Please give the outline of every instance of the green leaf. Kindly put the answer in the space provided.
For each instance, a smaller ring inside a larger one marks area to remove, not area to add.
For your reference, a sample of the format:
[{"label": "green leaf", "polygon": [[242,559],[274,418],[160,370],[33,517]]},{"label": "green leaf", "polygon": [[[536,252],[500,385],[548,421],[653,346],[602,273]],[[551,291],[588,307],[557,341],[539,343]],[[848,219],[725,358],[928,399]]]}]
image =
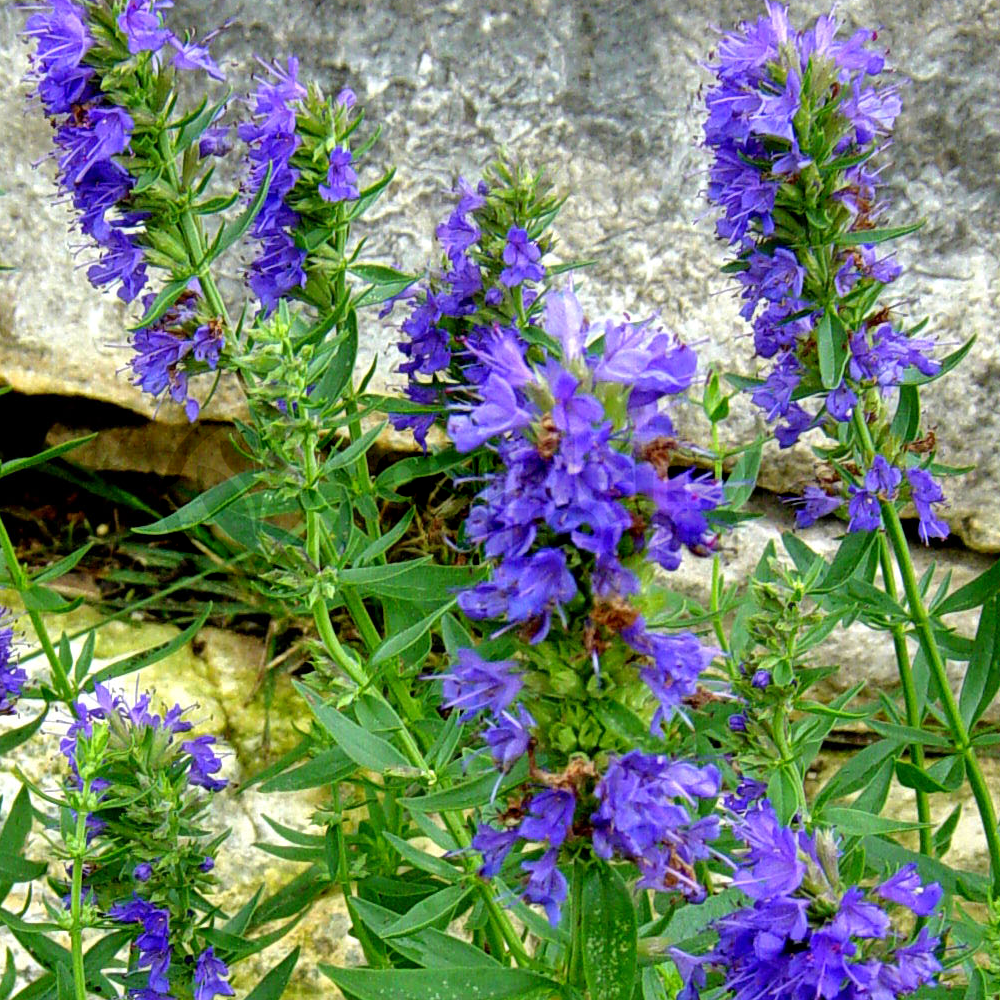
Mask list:
[{"label": "green leaf", "polygon": [[932,375],[926,375],[912,366],[903,373],[901,381],[903,385],[917,386],[927,384],[937,380],[947,374],[959,364],[970,351],[976,340],[975,334],[960,348],[945,357],[941,361],[939,370]]},{"label": "green leaf", "polygon": [[894,741],[899,745],[906,744],[915,744],[950,749],[952,745],[948,738],[941,734],[918,728],[875,720],[871,720],[868,724],[869,728],[880,735]]},{"label": "green leaf", "polygon": [[298,959],[300,950],[297,946],[279,964],[269,971],[252,991],[247,995],[246,1000],[279,1000],[288,984]]},{"label": "green leaf", "polygon": [[840,546],[829,568],[814,589],[813,593],[826,593],[836,589],[857,572],[862,565],[868,553],[876,543],[877,532],[853,532],[844,536]]},{"label": "green leaf", "polygon": [[438,413],[442,410],[441,406],[420,404],[403,398],[370,393],[360,397],[360,401],[365,407],[372,406],[385,413]]},{"label": "green leaf", "polygon": [[958,803],[934,833],[933,842],[935,855],[939,858],[946,854],[950,848],[952,838],[961,816],[962,804]]},{"label": "green leaf", "polygon": [[418,642],[437,622],[440,618],[454,606],[456,598],[451,597],[442,605],[420,621],[400,632],[389,636],[372,652],[369,662],[371,666],[375,666],[403,653]]},{"label": "green leaf", "polygon": [[32,881],[47,873],[49,863],[32,861],[15,855],[0,854],[0,880],[16,883]]},{"label": "green leaf", "polygon": [[367,452],[378,438],[387,425],[384,421],[364,432],[360,438],[352,443],[346,448],[333,454],[323,465],[322,472],[326,473],[353,464]]},{"label": "green leaf", "polygon": [[461,876],[462,872],[442,858],[430,854],[413,846],[410,842],[386,830],[382,835],[387,842],[396,849],[404,860],[414,867],[440,877],[448,881],[454,881]]},{"label": "green leaf", "polygon": [[[432,813],[473,808],[490,801],[491,794],[497,785],[498,774],[495,770],[480,776],[455,785],[450,788],[417,797],[400,799],[400,804],[413,812]],[[527,775],[528,767],[527,760],[522,757],[500,783],[498,795],[502,794],[503,790],[515,786],[524,780]]]},{"label": "green leaf", "polygon": [[920,829],[923,824],[873,815],[862,810],[844,807],[830,807],[824,814],[825,821],[831,823],[842,833],[849,835],[878,835],[910,830]]},{"label": "green leaf", "polygon": [[900,784],[909,788],[930,793],[941,793],[950,791],[944,784],[922,769],[908,761],[897,760],[895,766],[896,776]]},{"label": "green leaf", "polygon": [[415,514],[415,508],[411,506],[393,528],[384,533],[362,549],[353,559],[354,565],[362,565],[373,561],[388,551],[402,538],[412,521]]},{"label": "green leaf", "polygon": [[6,1000],[12,992],[15,984],[17,971],[15,966],[14,957],[10,949],[7,947],[5,966],[3,975],[0,981],[0,1000]]},{"label": "green leaf", "polygon": [[739,510],[749,500],[755,488],[761,465],[763,444],[763,440],[759,440],[740,454],[724,486],[726,505],[730,510]]},{"label": "green leaf", "polygon": [[157,295],[148,308],[139,322],[129,329],[136,331],[151,325],[163,316],[167,311],[180,297],[187,288],[192,276],[191,274],[187,274],[168,282]]},{"label": "green leaf", "polygon": [[832,390],[840,384],[848,357],[845,326],[833,307],[828,306],[816,327],[816,337],[820,374],[823,387]]},{"label": "green leaf", "polygon": [[399,768],[410,769],[410,763],[392,744],[366,731],[335,708],[320,701],[317,694],[295,680],[293,685],[306,700],[320,725],[328,732],[341,750],[360,766],[380,773]]},{"label": "green leaf", "polygon": [[348,778],[356,769],[357,765],[339,748],[331,748],[321,753],[311,760],[296,768],[282,772],[264,781],[261,785],[261,791],[266,793],[296,791],[333,784]]},{"label": "green leaf", "polygon": [[453,885],[444,888],[417,903],[388,927],[383,930],[379,936],[384,940],[389,940],[395,937],[409,935],[439,922],[446,924],[450,921],[453,912],[472,890],[471,886]]},{"label": "green leaf", "polygon": [[48,582],[58,578],[71,571],[93,547],[95,543],[92,539],[69,555],[57,561],[30,578],[31,582],[38,584]]},{"label": "green leaf", "polygon": [[92,690],[94,684],[101,683],[135,672],[164,659],[181,649],[191,641],[204,625],[212,611],[212,604],[209,603],[198,618],[179,634],[167,642],[148,650],[125,657],[105,667],[88,679],[86,687]]},{"label": "green leaf", "polygon": [[990,567],[990,568],[968,583],[959,588],[946,598],[934,610],[936,614],[941,615],[963,611],[984,605],[990,598],[1000,590],[1000,559]]},{"label": "green leaf", "polygon": [[899,394],[897,406],[890,429],[892,434],[903,442],[910,442],[916,439],[920,426],[920,402],[919,393],[916,386],[903,384],[899,388]]},{"label": "green leaf", "polygon": [[206,265],[216,259],[243,237],[263,207],[270,185],[272,177],[272,165],[269,161],[266,172],[259,189],[253,200],[244,212],[236,219],[222,226],[213,244],[201,264]]},{"label": "green leaf", "polygon": [[375,264],[355,264],[348,267],[349,272],[359,277],[364,281],[374,285],[396,285],[403,281],[405,288],[419,280],[417,276],[407,274],[391,267]]},{"label": "green leaf", "polygon": [[134,528],[135,533],[150,535],[157,535],[186,530],[209,521],[215,515],[224,510],[249,491],[257,481],[258,475],[255,471],[245,471],[238,474],[206,491],[173,513],[151,524]]},{"label": "green leaf", "polygon": [[799,780],[791,765],[777,767],[773,772],[767,786],[767,796],[770,800],[780,821],[785,824],[789,824],[799,806]]},{"label": "green leaf", "polygon": [[355,315],[352,311],[348,316],[345,333],[342,340],[314,392],[315,399],[332,403],[340,398],[344,389],[352,378],[355,367],[359,342]]},{"label": "green leaf", "polygon": [[220,115],[226,108],[230,98],[231,90],[224,99],[213,105],[209,105],[203,100],[201,109],[193,117],[189,116],[187,120],[181,128],[176,140],[173,144],[175,154],[181,153],[201,137],[204,132]]},{"label": "green leaf", "polygon": [[606,863],[600,862],[589,868],[584,877],[581,901],[581,945],[584,974],[591,1000],[631,1000],[637,971],[637,925],[635,908],[628,890],[620,875]]},{"label": "green leaf", "polygon": [[41,586],[32,586],[19,593],[26,610],[60,614],[66,613],[80,606],[82,598],[67,600],[55,591]]},{"label": "green leaf", "polygon": [[97,432],[58,444],[35,455],[16,459],[6,462],[0,462],[0,478],[4,477],[48,461],[88,443],[97,437]]},{"label": "green leaf", "polygon": [[[30,794],[27,787],[23,785],[16,797],[0,833],[0,854],[12,857],[18,857],[23,849],[32,825],[32,810],[30,802]],[[11,891],[16,879],[0,876],[0,903],[4,900]],[[44,718],[44,711],[39,719]]]},{"label": "green leaf", "polygon": [[412,936],[392,938],[391,947],[424,968],[433,969],[441,969],[479,967],[496,968],[500,964],[495,958],[473,945],[432,927],[428,927]]},{"label": "green leaf", "polygon": [[971,729],[991,704],[1000,686],[1000,598],[993,596],[984,605],[979,621],[971,655],[960,693],[959,704],[961,714],[967,728]]},{"label": "green leaf", "polygon": [[414,456],[395,462],[377,476],[375,482],[376,491],[383,495],[390,495],[393,499],[398,488],[414,480],[440,474],[466,462],[469,456],[460,454],[453,449],[447,449],[435,454]]},{"label": "green leaf", "polygon": [[546,1000],[561,993],[559,985],[553,981],[523,969],[474,967],[466,969],[394,969],[388,970],[342,969],[321,963],[317,967],[342,990],[357,1000],[474,1000]]},{"label": "green leaf", "polygon": [[428,565],[432,558],[428,556],[390,564],[367,567],[355,567],[342,570],[339,574],[339,580],[344,584],[356,586],[373,586],[383,584],[398,577],[403,577],[415,570],[430,569]]},{"label": "green leaf", "polygon": [[987,1000],[987,988],[985,972],[980,968],[975,968],[970,976],[968,986],[964,995],[963,1000]]},{"label": "green leaf", "polygon": [[45,720],[48,709],[47,704],[38,716],[30,722],[16,729],[5,732],[0,736],[0,757],[2,757],[31,738],[39,729]]},{"label": "green leaf", "polygon": [[445,615],[442,624],[442,636],[446,650],[450,657],[454,658],[460,649],[474,649],[475,643],[469,632],[457,617],[449,613]]},{"label": "green leaf", "polygon": [[859,230],[844,233],[837,235],[834,242],[839,246],[874,245],[901,237],[915,232],[924,225],[924,219],[914,223],[896,227]]}]

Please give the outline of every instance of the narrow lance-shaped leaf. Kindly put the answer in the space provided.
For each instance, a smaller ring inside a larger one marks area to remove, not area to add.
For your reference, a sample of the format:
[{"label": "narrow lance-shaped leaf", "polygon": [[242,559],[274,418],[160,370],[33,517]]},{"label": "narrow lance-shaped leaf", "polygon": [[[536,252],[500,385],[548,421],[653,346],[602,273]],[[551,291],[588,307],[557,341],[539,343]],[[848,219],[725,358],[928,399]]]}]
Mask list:
[{"label": "narrow lance-shaped leaf", "polygon": [[327,731],[343,752],[360,766],[379,772],[411,767],[409,761],[390,743],[377,736],[366,731],[335,708],[322,702],[315,693],[300,683],[295,681],[295,687],[306,700],[320,725]]},{"label": "narrow lance-shaped leaf", "polygon": [[584,876],[581,904],[581,941],[584,975],[592,1000],[631,1000],[637,971],[637,926],[635,908],[628,890],[620,875],[604,862],[590,868]]},{"label": "narrow lance-shaped leaf", "polygon": [[257,480],[257,472],[247,471],[238,474],[206,491],[173,513],[151,524],[132,529],[140,534],[155,535],[186,530],[208,521],[216,514],[220,513],[251,489]]}]

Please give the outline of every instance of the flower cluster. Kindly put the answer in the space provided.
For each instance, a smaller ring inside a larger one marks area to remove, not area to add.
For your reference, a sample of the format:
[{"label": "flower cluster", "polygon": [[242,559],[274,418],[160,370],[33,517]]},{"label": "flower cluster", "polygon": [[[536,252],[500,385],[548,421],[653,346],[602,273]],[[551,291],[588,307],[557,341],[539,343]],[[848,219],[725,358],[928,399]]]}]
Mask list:
[{"label": "flower cluster", "polygon": [[[131,341],[135,354],[130,361],[135,384],[154,397],[163,398],[167,394],[175,402],[184,406],[189,421],[196,421],[200,411],[200,403],[188,393],[188,376],[198,371],[216,371],[225,341],[224,328],[217,318],[206,319],[199,316],[202,300],[195,291],[187,291],[153,323],[136,331]],[[143,301],[148,309],[155,297],[150,293]]]},{"label": "flower cluster", "polygon": [[[135,894],[131,900],[114,905],[108,915],[119,923],[140,925],[141,931],[135,939],[134,946],[137,952],[135,967],[139,970],[148,969],[148,983],[144,988],[130,990],[130,994],[138,1000],[168,1000],[173,996],[169,976],[172,954],[170,935],[170,914],[168,909],[156,905]],[[216,956],[213,946],[208,946],[197,957],[193,979],[194,1000],[213,1000],[218,996],[234,996],[235,992],[226,980],[229,970],[225,963]]]},{"label": "flower cluster", "polygon": [[[175,69],[204,71],[219,81],[224,77],[207,50],[208,37],[200,43],[191,38],[181,38],[163,24],[162,12],[173,5],[165,0],[129,0],[114,22],[92,21],[87,6],[72,0],[52,0],[28,19],[24,35],[35,43],[31,74],[45,114],[53,121],[60,187],[78,213],[81,230],[101,252],[100,259],[88,268],[88,279],[97,287],[117,285],[119,298],[131,303],[147,284],[146,256],[142,232],[147,215],[130,207],[135,178],[120,161],[130,155],[136,119],[119,95],[112,97],[97,66],[101,61],[122,62],[121,47],[126,48],[135,66],[141,59],[158,69],[166,66],[163,50],[174,50],[170,63]],[[221,126],[209,137],[217,144],[223,140]]]},{"label": "flower cluster", "polygon": [[210,35],[200,43],[192,38],[182,39],[163,23],[162,12],[172,6],[172,0],[127,0],[125,7],[117,19],[117,26],[124,36],[130,53],[134,55],[145,52],[158,53],[166,47],[174,50],[171,63],[178,70],[202,70],[215,80],[222,81],[226,78],[209,53],[207,45],[212,40]]},{"label": "flower cluster", "polygon": [[27,680],[26,672],[18,664],[14,648],[14,633],[10,618],[10,611],[0,605],[0,715],[8,715],[14,713],[16,704],[22,693]]},{"label": "flower cluster", "polygon": [[134,124],[132,116],[103,93],[94,70],[83,61],[94,44],[84,8],[71,0],[54,0],[51,4],[28,19],[25,34],[37,44],[32,58],[38,93],[47,116],[54,122],[54,141],[60,152],[58,160],[60,186],[78,211],[81,229],[102,252],[101,259],[88,268],[88,278],[97,287],[119,283],[118,296],[128,303],[134,300],[147,280],[143,251],[136,238],[137,216],[118,207],[126,203],[135,180],[115,159],[127,151]]},{"label": "flower cluster", "polygon": [[589,840],[597,856],[632,860],[641,871],[640,885],[663,892],[679,892],[693,900],[704,899],[704,889],[694,877],[694,862],[708,858],[707,844],[719,835],[717,818],[694,819],[698,799],[713,799],[719,792],[719,772],[712,766],[701,767],[634,750],[624,756],[612,758],[598,781],[592,766],[575,761],[558,776],[538,774],[554,784],[535,790],[517,806],[501,815],[504,827],[481,824],[471,844],[483,857],[480,873],[484,878],[496,876],[516,844],[541,845],[541,855],[534,849],[520,853],[520,870],[524,877],[523,899],[544,908],[553,926],[559,921],[568,886],[558,866],[560,847],[568,841]]},{"label": "flower cluster", "polygon": [[258,297],[265,312],[270,313],[279,299],[305,284],[305,251],[295,245],[292,232],[299,218],[286,202],[300,175],[290,162],[301,141],[296,132],[296,104],[306,97],[306,88],[298,81],[298,59],[290,57],[284,70],[276,63],[265,67],[268,75],[261,80],[255,95],[252,121],[239,125],[238,134],[249,147],[250,171],[247,183],[249,201],[254,200],[270,171],[270,181],[264,202],[253,223],[251,232],[262,244],[261,251],[249,267],[249,285]]},{"label": "flower cluster", "polygon": [[555,613],[565,624],[567,604],[589,603],[587,646],[597,672],[602,651],[618,636],[645,664],[641,673],[661,705],[653,726],[694,690],[695,681],[711,657],[691,635],[653,635],[629,598],[640,590],[638,577],[626,564],[631,556],[669,570],[677,569],[683,547],[704,554],[715,544],[707,515],[722,499],[719,485],[691,472],[668,475],[674,428],[660,404],[688,388],[695,371],[695,353],[649,322],[604,325],[602,354],[585,350],[590,330],[572,290],[547,299],[544,330],[561,348],[561,358],[546,353],[535,366],[528,361],[525,343],[511,330],[495,328],[472,350],[483,371],[476,404],[455,406],[447,430],[460,453],[491,443],[502,467],[490,476],[468,518],[464,533],[496,566],[491,578],[460,594],[459,607],[473,620],[505,620],[536,644],[547,636]]},{"label": "flower cluster", "polygon": [[[302,201],[295,189],[303,176],[302,161],[294,161],[301,148],[311,172],[320,150],[311,148],[318,138],[310,134],[308,147],[303,147],[304,140],[299,128],[299,115],[311,110],[304,105],[311,93],[298,79],[299,61],[292,55],[283,69],[279,63],[265,64],[265,72],[253,96],[251,120],[238,126],[239,137],[246,143],[251,166],[245,184],[248,202],[254,202],[267,179],[268,186],[262,205],[250,229],[262,248],[249,267],[248,283],[260,301],[264,315],[270,314],[279,301],[307,285],[307,251],[296,239],[297,227],[308,228],[296,206]],[[359,198],[358,176],[353,165],[353,154],[341,133],[349,131],[346,115],[357,101],[353,92],[345,87],[335,101],[333,146],[329,149],[324,181],[308,185],[311,194],[319,195],[320,203],[337,204]]]},{"label": "flower cluster", "polygon": [[[133,704],[98,682],[90,700],[74,704],[74,718],[60,744],[72,774],[66,793],[72,812],[86,809],[86,859],[101,876],[84,889],[84,899],[98,920],[102,914],[122,924],[136,925],[132,974],[144,971],[148,976],[142,987],[129,982],[129,995],[140,1000],[168,1000],[193,982],[194,995],[202,1000],[234,995],[225,979],[228,969],[210,947],[178,964],[178,949],[191,946],[196,914],[189,906],[189,893],[205,890],[220,838],[209,839],[198,820],[206,801],[196,790],[220,791],[228,783],[217,776],[223,763],[213,749],[215,736],[184,737],[193,727],[178,704],[161,714],[152,711],[150,695],[140,695]],[[122,889],[131,890],[131,897],[121,899]]]},{"label": "flower cluster", "polygon": [[[890,392],[914,377],[933,378],[942,366],[929,355],[934,341],[907,333],[875,302],[882,288],[896,279],[901,270],[893,255],[878,252],[887,235],[878,229],[883,210],[873,158],[886,144],[901,106],[897,88],[884,84],[885,56],[869,47],[876,34],[862,29],[845,39],[838,38],[836,19],[824,15],[807,31],[792,30],[784,6],[771,2],[765,16],[721,37],[713,69],[718,81],[707,96],[706,145],[714,152],[707,197],[723,211],[716,232],[736,248],[737,260],[729,267],[742,287],[742,316],[752,323],[756,353],[771,366],[766,378],[752,389],[752,399],[776,425],[775,434],[781,447],[790,447],[805,430],[821,425],[835,438],[838,425],[872,412]],[[851,528],[875,523],[877,513],[866,499],[874,493],[867,486],[843,499],[811,486],[804,495],[799,524],[807,525],[851,500]],[[921,535],[940,537],[942,522],[921,516]],[[803,405],[809,396],[821,397],[819,413]],[[869,510],[859,518],[854,513],[864,504]]]},{"label": "flower cluster", "polygon": [[696,1000],[707,981],[707,969],[719,969],[727,994],[737,1000],[757,1000],[764,995],[775,1000],[797,1000],[805,996],[839,1000],[893,1000],[934,982],[941,966],[935,954],[941,943],[924,926],[911,941],[894,928],[890,908],[900,906],[923,918],[933,913],[942,895],[939,884],[923,885],[911,864],[871,889],[841,885],[838,870],[839,850],[831,836],[782,827],[767,799],[734,821],[734,833],[746,847],[732,881],[753,903],[714,922],[719,941],[710,953],[696,957],[672,949],[672,955],[686,982],[678,1000]]},{"label": "flower cluster", "polygon": [[109,916],[120,923],[141,925],[142,931],[135,939],[134,946],[137,951],[136,968],[149,970],[148,986],[143,990],[132,991],[136,995],[151,999],[170,996],[170,985],[168,975],[171,959],[170,932],[170,911],[157,906],[135,894],[131,900],[114,905],[109,912]]},{"label": "flower cluster", "polygon": [[216,738],[208,734],[175,744],[174,737],[190,731],[193,727],[191,722],[183,718],[185,710],[176,704],[161,716],[150,711],[150,694],[141,694],[132,706],[102,684],[94,684],[94,705],[79,701],[74,704],[74,718],[60,742],[60,748],[78,781],[77,762],[80,737],[93,738],[95,721],[106,723],[111,731],[114,748],[127,749],[136,741],[141,741],[146,732],[158,733],[164,737],[162,751],[176,757],[183,757],[187,765],[189,785],[202,787],[214,792],[227,786],[226,780],[212,777],[221,769],[221,759],[211,750]]},{"label": "flower cluster", "polygon": [[[413,300],[409,315],[400,326],[404,337],[397,345],[405,359],[397,369],[407,376],[406,398],[421,406],[446,406],[455,393],[480,382],[488,372],[476,356],[477,347],[491,338],[496,327],[509,331],[511,323],[522,320],[540,293],[534,284],[545,280],[542,240],[531,238],[522,220],[499,215],[506,202],[490,203],[490,188],[484,180],[474,186],[461,177],[457,185],[458,201],[446,221],[437,226],[436,235],[446,254],[446,266],[416,290],[409,290],[405,296]],[[398,413],[391,418],[396,429],[411,429],[416,440],[426,449],[426,437],[437,416],[434,412]],[[503,172],[492,181],[503,184]]]}]

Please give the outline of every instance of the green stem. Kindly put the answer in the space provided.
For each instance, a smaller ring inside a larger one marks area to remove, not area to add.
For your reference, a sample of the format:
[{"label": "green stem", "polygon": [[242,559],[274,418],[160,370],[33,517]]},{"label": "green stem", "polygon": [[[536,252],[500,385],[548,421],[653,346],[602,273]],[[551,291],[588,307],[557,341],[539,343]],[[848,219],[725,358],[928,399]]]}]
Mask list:
[{"label": "green stem", "polygon": [[[40,645],[49,663],[55,687],[60,697],[69,705],[75,698],[75,691],[54,647],[39,611],[27,607],[25,600],[26,609]],[[30,580],[20,564],[13,544],[0,517],[0,548],[9,571],[14,589],[23,597],[29,586]]]},{"label": "green stem", "polygon": [[[232,324],[224,302],[216,284],[204,261],[206,251],[199,222],[186,206],[180,211],[179,224],[188,252],[190,265],[195,269],[204,295],[215,313],[222,318],[227,328],[231,328]],[[168,132],[165,130],[160,133],[159,140],[160,149],[167,171],[168,178],[178,196],[183,196],[185,192],[176,164],[176,159]]]},{"label": "green stem", "polygon": [[[939,649],[927,609],[922,596],[906,537],[894,502],[882,500],[880,504],[886,532],[901,576],[915,630],[937,688],[953,744],[965,763],[967,778],[978,808],[989,852],[993,895],[1000,899],[1000,831],[995,806],[979,762],[972,748],[969,733],[950,685],[944,660]],[[859,404],[855,409],[853,422],[866,459],[869,463],[874,459],[875,448],[862,408]]]},{"label": "green stem", "polygon": [[83,952],[81,911],[82,907],[83,875],[83,864],[86,853],[86,827],[87,813],[82,804],[89,796],[91,783],[89,778],[83,782],[81,806],[77,811],[74,848],[72,853],[73,863],[70,909],[71,925],[70,930],[72,970],[76,1000],[87,1000],[86,975]]},{"label": "green stem", "polygon": [[[710,600],[710,613],[714,632],[719,646],[723,653],[729,653],[729,645],[720,609],[722,588],[721,555],[716,551],[712,558],[712,574]],[[724,457],[721,448],[717,423],[712,420],[711,429],[714,476],[717,481],[722,482]]]},{"label": "green stem", "polygon": [[1000,898],[1000,834],[995,806],[979,762],[972,748],[968,731],[948,679],[946,668],[935,638],[930,618],[920,592],[917,576],[910,556],[908,544],[897,512],[892,502],[882,502],[882,511],[888,534],[903,581],[904,589],[919,640],[940,694],[940,698],[953,743],[965,762],[967,777],[980,814],[989,853],[994,898]]},{"label": "green stem", "polygon": [[785,708],[779,705],[775,710],[772,720],[771,727],[772,738],[780,757],[780,765],[782,769],[790,770],[794,777],[795,792],[798,811],[804,821],[808,819],[809,814],[808,805],[806,801],[802,778],[794,756],[789,745],[786,733],[787,719]]},{"label": "green stem", "polygon": [[[906,642],[906,631],[903,623],[892,624],[891,629],[906,711],[907,725],[914,729],[921,730],[922,719],[909,652]],[[919,833],[921,853],[929,857],[934,857],[929,796],[925,790],[915,789],[916,804],[918,820],[922,825]],[[898,592],[887,538],[883,532],[879,532],[878,539],[884,586],[887,594],[893,601],[898,603]],[[923,744],[915,741],[909,748],[910,757],[913,764],[922,770],[926,764]]]}]

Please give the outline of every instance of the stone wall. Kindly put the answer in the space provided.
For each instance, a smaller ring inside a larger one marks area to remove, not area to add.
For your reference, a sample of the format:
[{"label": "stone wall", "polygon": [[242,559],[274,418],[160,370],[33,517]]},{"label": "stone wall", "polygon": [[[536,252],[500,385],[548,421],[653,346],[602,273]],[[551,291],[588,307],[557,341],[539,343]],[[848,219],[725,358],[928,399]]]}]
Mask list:
[{"label": "stone wall", "polygon": [[[377,152],[399,173],[378,211],[373,247],[405,268],[422,269],[433,251],[433,224],[447,210],[449,189],[457,173],[474,176],[500,144],[535,164],[545,164],[559,185],[573,194],[557,224],[563,256],[597,259],[581,291],[593,317],[624,308],[639,316],[654,310],[700,350],[703,359],[749,372],[751,344],[718,267],[724,258],[701,195],[708,158],[699,145],[704,59],[716,25],[726,26],[761,9],[747,0],[597,0],[467,3],[456,0],[279,0],[177,0],[172,23],[204,32],[228,17],[235,22],[214,47],[238,90],[245,90],[253,56],[300,55],[305,77],[316,77],[329,92],[349,83],[385,133]],[[898,221],[925,216],[926,226],[901,245],[906,274],[897,286],[900,303],[915,315],[928,314],[941,343],[951,349],[973,334],[980,338],[965,366],[927,392],[927,423],[937,430],[942,460],[978,469],[949,485],[951,525],[969,546],[1000,551],[999,451],[994,447],[1000,421],[992,396],[1000,384],[1000,353],[994,331],[1000,326],[1000,95],[992,80],[1000,37],[999,0],[847,0],[838,6],[847,26],[882,25],[879,37],[905,72],[903,113],[886,178],[892,186]],[[120,370],[127,363],[126,312],[114,298],[90,290],[76,256],[66,206],[53,204],[52,164],[32,165],[48,152],[48,127],[36,110],[24,111],[26,48],[16,37],[25,16],[10,4],[0,7],[0,177],[8,195],[0,200],[0,256],[18,270],[0,278],[0,377],[22,392],[82,395],[110,401],[148,415],[153,410]],[[761,482],[770,489],[787,489],[809,479],[812,459],[806,446],[767,456]],[[394,328],[365,317],[361,362],[379,356],[382,383],[392,386]],[[731,440],[748,440],[760,429],[759,418],[741,400],[728,431]],[[230,386],[211,411],[222,418],[238,409],[238,395]],[[813,1],[793,5],[793,18],[803,23],[823,8]],[[691,413],[680,422],[695,440],[702,433]],[[180,412],[164,406],[159,420],[183,420]]]}]

